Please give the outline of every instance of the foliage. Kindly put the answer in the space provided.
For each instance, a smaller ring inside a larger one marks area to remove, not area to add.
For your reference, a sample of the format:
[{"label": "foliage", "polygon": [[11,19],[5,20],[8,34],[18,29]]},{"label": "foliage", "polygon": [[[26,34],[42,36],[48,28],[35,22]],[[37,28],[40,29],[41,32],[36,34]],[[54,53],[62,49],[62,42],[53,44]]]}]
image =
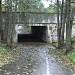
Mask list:
[{"label": "foliage", "polygon": [[71,9],[74,9],[75,7],[75,3],[71,3]]},{"label": "foliage", "polygon": [[[72,44],[73,48],[67,55],[67,56],[71,61],[75,63],[75,35],[72,39]],[[60,49],[61,52],[60,53],[64,52],[65,54],[66,50],[66,46],[65,48],[66,43],[65,41],[63,49],[64,50]],[[53,43],[53,44],[56,48],[58,46],[57,43]]]},{"label": "foliage", "polygon": [[72,39],[73,48],[71,52],[68,53],[68,56],[71,60],[72,61],[75,63],[75,35]]},{"label": "foliage", "polygon": [[52,7],[47,7],[46,9],[45,7],[43,11],[45,12],[56,13],[56,8]]},{"label": "foliage", "polygon": [[75,49],[73,49],[72,52],[68,53],[68,57],[75,63]]},{"label": "foliage", "polygon": [[3,4],[2,6],[2,11],[5,12],[6,10],[5,6]]},{"label": "foliage", "polygon": [[75,42],[75,35],[72,39],[73,42]]},{"label": "foliage", "polygon": [[0,54],[4,54],[6,51],[7,50],[3,47],[0,47]]},{"label": "foliage", "polygon": [[[55,13],[56,12],[56,7],[57,7],[56,1],[54,4],[50,4],[49,7],[45,8],[43,3],[42,3],[42,0],[12,0],[12,4],[10,2],[11,2],[11,0],[3,0],[3,5],[5,5],[3,6],[3,11],[5,11],[5,7],[8,7],[10,3],[10,5],[12,5],[12,9],[13,9],[13,11],[15,11],[15,5],[17,8],[16,8],[17,10],[16,11],[24,12],[25,10],[26,12],[50,12],[50,13]],[[6,6],[4,7],[4,6]]]},{"label": "foliage", "polygon": [[4,44],[0,44],[0,67],[1,67],[6,64],[7,64],[12,61],[13,61],[13,57],[15,60],[15,56],[16,58],[18,54],[19,53],[15,46],[11,49],[6,46],[6,44],[2,43]]},{"label": "foliage", "polygon": [[42,1],[41,0],[4,0],[4,3],[6,7],[9,5],[11,1],[12,1],[12,8],[14,12],[15,8],[16,5],[16,9],[18,9],[15,11],[25,12],[23,11],[30,12],[35,12],[42,11],[43,7],[44,7]]},{"label": "foliage", "polygon": [[56,47],[58,47],[58,43],[57,42],[53,42],[52,45]]}]

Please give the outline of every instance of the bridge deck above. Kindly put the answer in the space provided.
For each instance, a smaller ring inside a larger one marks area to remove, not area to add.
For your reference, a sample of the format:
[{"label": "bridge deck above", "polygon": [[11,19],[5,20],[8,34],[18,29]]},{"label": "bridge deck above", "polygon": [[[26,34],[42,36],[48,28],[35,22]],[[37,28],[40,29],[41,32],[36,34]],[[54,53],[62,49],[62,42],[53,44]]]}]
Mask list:
[{"label": "bridge deck above", "polygon": [[[25,24],[30,26],[35,25],[35,26],[38,25],[44,25],[44,26],[52,24],[56,24],[57,22],[57,15],[54,13],[55,14],[51,13],[42,13],[28,12],[29,13],[25,12],[12,12],[12,18],[14,15],[15,23],[16,24]],[[3,13],[3,17],[5,20],[6,13]]]}]

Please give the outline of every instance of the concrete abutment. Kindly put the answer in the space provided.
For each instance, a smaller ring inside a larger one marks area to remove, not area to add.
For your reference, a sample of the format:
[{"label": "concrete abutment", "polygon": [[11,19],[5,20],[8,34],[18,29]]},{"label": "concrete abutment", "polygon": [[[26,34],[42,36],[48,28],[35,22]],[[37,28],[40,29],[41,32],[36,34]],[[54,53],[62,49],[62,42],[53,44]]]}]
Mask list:
[{"label": "concrete abutment", "polygon": [[51,43],[52,40],[50,36],[52,34],[48,32],[50,31],[49,30],[48,26],[31,26],[31,32],[26,34],[27,33],[22,34],[18,34],[17,32],[16,38],[17,42],[28,42],[26,41],[30,42],[33,41],[31,42],[36,42],[34,41],[39,42],[44,42]]}]

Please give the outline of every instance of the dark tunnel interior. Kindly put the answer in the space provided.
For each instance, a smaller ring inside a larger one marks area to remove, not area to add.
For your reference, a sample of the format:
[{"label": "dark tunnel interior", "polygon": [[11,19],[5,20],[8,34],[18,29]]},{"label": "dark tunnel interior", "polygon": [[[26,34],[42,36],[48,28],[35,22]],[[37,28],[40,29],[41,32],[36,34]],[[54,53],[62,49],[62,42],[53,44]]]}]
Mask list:
[{"label": "dark tunnel interior", "polygon": [[18,34],[18,42],[47,42],[45,41],[46,39],[46,33],[45,35],[46,29],[48,27],[44,26],[31,26],[31,33],[27,34]]},{"label": "dark tunnel interior", "polygon": [[44,42],[44,41],[40,39],[36,36],[32,34],[18,34],[18,42]]}]

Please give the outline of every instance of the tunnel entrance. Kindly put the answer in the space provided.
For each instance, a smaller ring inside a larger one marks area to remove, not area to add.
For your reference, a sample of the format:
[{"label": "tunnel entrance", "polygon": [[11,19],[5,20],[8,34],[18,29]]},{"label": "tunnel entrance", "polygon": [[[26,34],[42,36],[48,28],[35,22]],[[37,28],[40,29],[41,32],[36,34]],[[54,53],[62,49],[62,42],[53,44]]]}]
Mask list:
[{"label": "tunnel entrance", "polygon": [[[18,37],[18,42],[47,42],[46,35],[47,37],[47,33],[46,30],[47,32],[47,27],[45,26],[27,26],[25,27],[17,29],[19,30]],[[22,32],[23,32],[23,33],[22,34]]]}]

